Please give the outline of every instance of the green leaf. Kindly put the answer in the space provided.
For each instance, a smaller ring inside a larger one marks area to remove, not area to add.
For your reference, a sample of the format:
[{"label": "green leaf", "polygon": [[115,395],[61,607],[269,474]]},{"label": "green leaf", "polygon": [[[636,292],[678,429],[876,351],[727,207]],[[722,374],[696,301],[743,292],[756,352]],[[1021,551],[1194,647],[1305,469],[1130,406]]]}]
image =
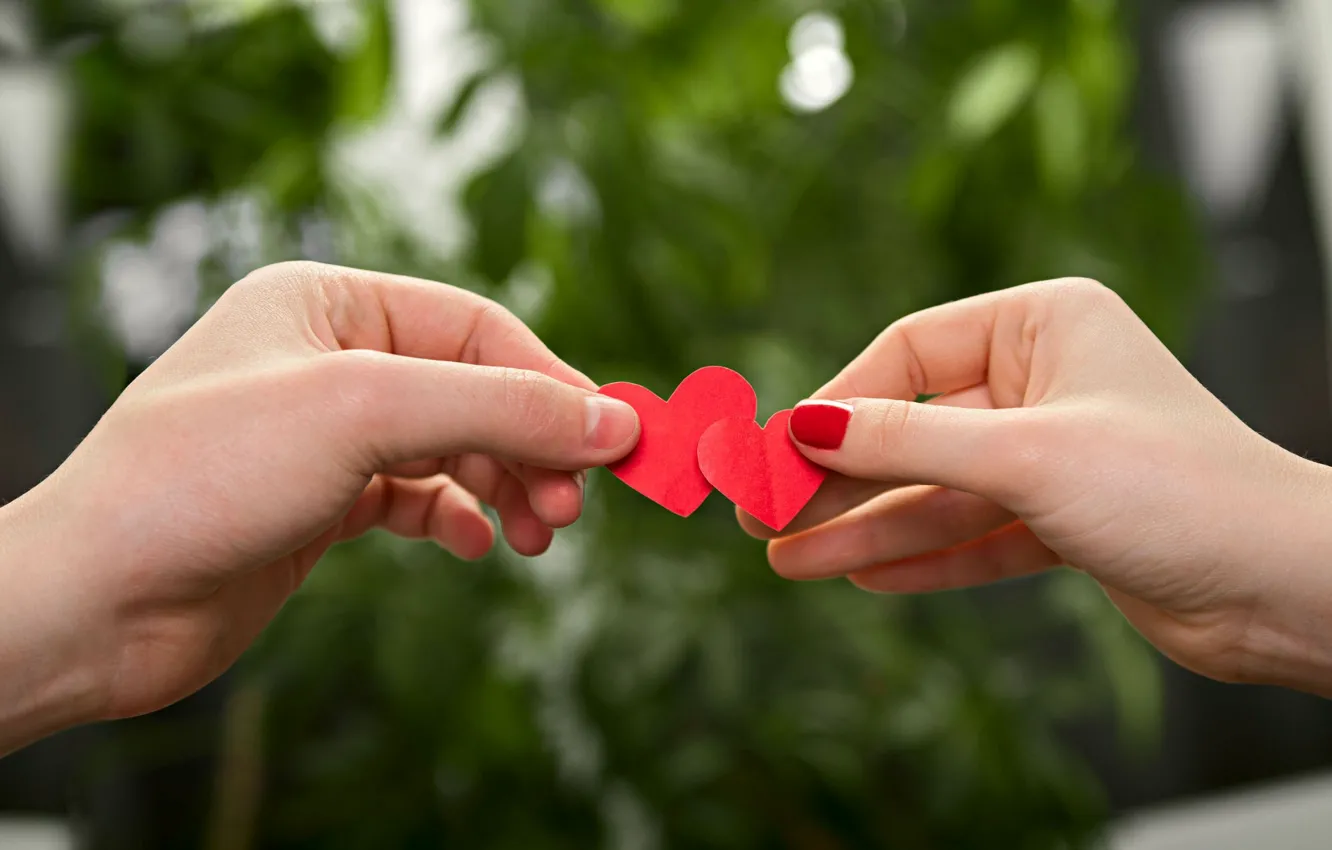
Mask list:
[{"label": "green leaf", "polygon": [[677,0],[597,0],[597,4],[609,15],[624,25],[640,32],[651,32],[663,26],[674,16],[677,10]]},{"label": "green leaf", "polygon": [[288,137],[274,142],[262,158],[256,163],[251,175],[254,182],[263,187],[276,204],[287,209],[298,209],[310,201],[318,192],[321,168],[319,151],[313,147],[310,140],[300,137]]},{"label": "green leaf", "polygon": [[962,141],[973,142],[981,141],[992,135],[1012,117],[1030,95],[1037,81],[1040,67],[1040,58],[1034,47],[1022,42],[1012,42],[984,54],[961,76],[953,90],[948,106],[948,124],[953,134]]},{"label": "green leaf", "polygon": [[1133,62],[1123,36],[1114,26],[1097,23],[1084,26],[1075,34],[1068,53],[1068,72],[1076,82],[1091,115],[1108,126],[1118,121],[1127,107],[1133,71]]},{"label": "green leaf", "polygon": [[492,170],[476,178],[466,190],[465,199],[475,230],[475,240],[471,254],[476,267],[491,283],[503,283],[527,255],[528,239],[528,225],[532,218],[532,196],[527,163],[521,155],[516,154],[508,157]]},{"label": "green leaf", "polygon": [[1048,587],[1049,598],[1055,607],[1071,614],[1093,651],[1110,686],[1122,741],[1131,747],[1144,748],[1154,744],[1160,729],[1162,696],[1161,674],[1157,654],[1113,605],[1098,584],[1084,574],[1064,572],[1054,576]]},{"label": "green leaf", "polygon": [[1035,100],[1034,113],[1037,155],[1046,184],[1057,194],[1065,194],[1075,189],[1081,181],[1086,170],[1087,142],[1086,112],[1080,94],[1072,78],[1060,71],[1049,75],[1042,84]]},{"label": "green leaf", "polygon": [[958,186],[960,167],[957,152],[941,145],[928,147],[912,168],[906,194],[910,205],[923,218],[933,218],[948,208],[955,196]]},{"label": "green leaf", "polygon": [[338,114],[342,119],[353,122],[366,122],[379,115],[385,102],[391,78],[393,49],[391,23],[386,2],[378,0],[364,5],[363,12],[364,32],[361,42],[353,55],[346,60],[341,69],[338,91]]}]

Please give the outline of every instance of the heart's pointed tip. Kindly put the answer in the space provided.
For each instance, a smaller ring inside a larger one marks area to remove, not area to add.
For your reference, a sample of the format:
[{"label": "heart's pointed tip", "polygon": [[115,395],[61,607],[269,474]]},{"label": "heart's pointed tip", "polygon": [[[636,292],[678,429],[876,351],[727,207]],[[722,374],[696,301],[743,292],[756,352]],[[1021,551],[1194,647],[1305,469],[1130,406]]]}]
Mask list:
[{"label": "heart's pointed tip", "polygon": [[759,519],[759,522],[763,523],[764,526],[776,533],[780,533],[790,524],[790,520],[783,521]]},{"label": "heart's pointed tip", "polygon": [[763,429],[751,419],[731,418],[714,423],[700,439],[698,453],[699,466],[708,482],[738,506],[775,533],[782,533],[815,495],[825,479],[826,471],[803,456],[791,440],[787,428],[790,410],[775,413]]},{"label": "heart's pointed tip", "polygon": [[782,533],[796,518],[805,505],[803,501],[799,507],[774,505],[770,510],[764,512],[763,516],[754,517],[769,529],[776,533]]}]

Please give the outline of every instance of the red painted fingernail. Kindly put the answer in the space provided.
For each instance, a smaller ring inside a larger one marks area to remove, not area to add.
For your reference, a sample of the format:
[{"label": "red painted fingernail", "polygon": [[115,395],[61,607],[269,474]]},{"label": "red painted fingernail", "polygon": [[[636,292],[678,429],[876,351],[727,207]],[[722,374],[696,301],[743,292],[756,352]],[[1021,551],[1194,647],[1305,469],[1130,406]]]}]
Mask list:
[{"label": "red painted fingernail", "polygon": [[830,450],[840,448],[846,435],[853,410],[849,403],[833,401],[803,401],[796,405],[789,421],[791,436],[798,442],[816,449]]}]

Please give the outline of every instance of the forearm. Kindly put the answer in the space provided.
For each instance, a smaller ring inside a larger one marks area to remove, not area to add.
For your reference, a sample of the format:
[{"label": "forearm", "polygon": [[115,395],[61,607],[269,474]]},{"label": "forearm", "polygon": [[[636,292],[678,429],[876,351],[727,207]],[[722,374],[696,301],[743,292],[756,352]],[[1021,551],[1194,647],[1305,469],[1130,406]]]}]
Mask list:
[{"label": "forearm", "polygon": [[86,626],[70,593],[69,578],[74,566],[57,553],[71,542],[51,513],[58,505],[44,504],[36,491],[0,509],[0,731],[0,756],[61,730],[96,718],[98,688],[96,675],[82,648],[87,645]]}]

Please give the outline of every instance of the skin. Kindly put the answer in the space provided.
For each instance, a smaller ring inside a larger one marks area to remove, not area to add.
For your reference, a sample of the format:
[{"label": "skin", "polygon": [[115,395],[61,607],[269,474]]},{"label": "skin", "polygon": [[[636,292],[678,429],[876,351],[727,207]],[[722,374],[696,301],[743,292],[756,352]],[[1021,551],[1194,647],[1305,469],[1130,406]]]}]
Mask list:
[{"label": "skin", "polygon": [[515,317],[481,297],[440,284],[307,263],[266,268],[234,286],[182,339],[133,382],[68,460],[49,479],[0,511],[0,568],[7,579],[0,600],[0,754],[69,725],[147,713],[192,693],[225,671],[265,627],[331,544],[379,527],[409,538],[431,538],[463,558],[478,558],[493,546],[495,533],[480,504],[494,506],[512,548],[531,556],[548,548],[555,528],[575,522],[582,508],[582,471],[622,458],[638,440],[638,420],[631,407],[595,394],[593,382],[558,359]]},{"label": "skin", "polygon": [[[813,398],[848,402],[853,410],[844,443],[834,451],[799,446],[804,455],[836,473],[792,525],[768,544],[772,568],[789,579],[808,580],[845,576],[864,590],[882,593],[920,593],[970,587],[1069,564],[1093,577],[1144,636],[1175,661],[1201,674],[1226,681],[1271,683],[1332,696],[1332,631],[1325,626],[1332,603],[1332,524],[1329,520],[1332,470],[1288,453],[1250,429],[1196,381],[1113,291],[1089,280],[1064,280],[1023,286],[930,309],[898,321]],[[753,535],[772,539],[773,533],[742,513],[741,524]],[[906,400],[941,393],[925,404]]]}]

